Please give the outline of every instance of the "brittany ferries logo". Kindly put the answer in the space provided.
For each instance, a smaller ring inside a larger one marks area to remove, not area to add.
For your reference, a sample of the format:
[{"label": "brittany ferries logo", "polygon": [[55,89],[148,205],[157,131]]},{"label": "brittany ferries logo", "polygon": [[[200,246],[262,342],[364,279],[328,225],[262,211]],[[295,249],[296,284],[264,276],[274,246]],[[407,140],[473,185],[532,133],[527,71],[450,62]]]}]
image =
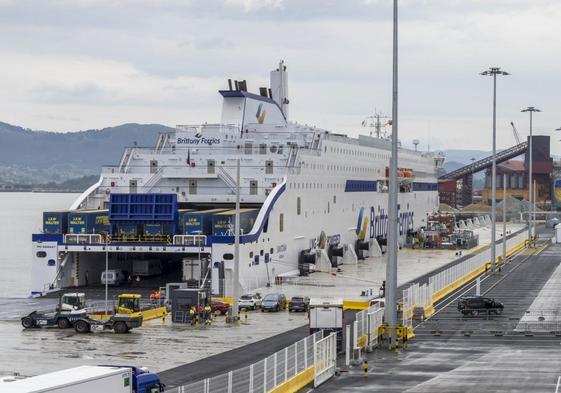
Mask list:
[{"label": "brittany ferries logo", "polygon": [[182,138],[181,137],[177,138],[177,145],[183,144],[186,145],[206,145],[210,146],[220,144],[221,142],[220,138],[210,137],[203,137],[201,132],[197,132],[193,138],[188,137]]},{"label": "brittany ferries logo", "polygon": [[[373,238],[380,236],[386,237],[388,228],[388,215],[385,209],[379,207],[376,209],[372,206],[370,210],[369,218],[365,208],[360,208],[356,230],[357,237],[361,240],[365,240],[366,237]],[[407,205],[407,210],[403,211],[401,210],[401,206],[398,205],[398,226],[399,234],[402,235],[406,234],[407,230],[414,228],[414,212],[409,211],[409,205]]]}]

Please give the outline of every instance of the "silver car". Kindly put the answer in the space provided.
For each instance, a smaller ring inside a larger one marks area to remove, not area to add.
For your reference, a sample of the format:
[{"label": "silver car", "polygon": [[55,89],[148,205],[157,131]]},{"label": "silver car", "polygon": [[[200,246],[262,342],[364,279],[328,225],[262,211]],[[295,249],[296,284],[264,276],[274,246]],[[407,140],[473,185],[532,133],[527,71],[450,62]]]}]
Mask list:
[{"label": "silver car", "polygon": [[250,310],[254,310],[257,308],[261,307],[262,301],[261,295],[257,293],[255,294],[246,294],[240,297],[238,301],[238,306],[239,310],[245,309]]}]

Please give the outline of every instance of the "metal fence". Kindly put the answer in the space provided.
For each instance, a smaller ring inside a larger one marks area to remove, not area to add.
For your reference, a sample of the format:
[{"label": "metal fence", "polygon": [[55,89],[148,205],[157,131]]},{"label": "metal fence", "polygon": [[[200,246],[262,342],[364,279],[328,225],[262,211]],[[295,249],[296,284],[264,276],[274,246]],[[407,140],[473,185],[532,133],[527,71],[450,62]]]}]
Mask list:
[{"label": "metal fence", "polygon": [[311,367],[321,372],[321,379],[327,380],[334,372],[334,366],[331,367],[331,357],[335,351],[331,352],[332,345],[336,345],[336,335],[324,342],[323,332],[319,331],[264,359],[248,366],[220,375],[193,383],[168,390],[166,392],[189,393],[266,393]]},{"label": "metal fence", "polygon": [[353,335],[352,340],[352,347],[350,350],[355,351],[363,349],[366,347],[372,348],[376,346],[378,342],[379,328],[383,325],[384,312],[384,308],[377,304],[376,304],[369,307],[368,309],[360,311],[355,314],[355,320],[353,321],[352,328]]},{"label": "metal fence", "polygon": [[372,348],[377,346],[379,333],[379,329],[383,323],[384,313],[384,309],[378,305],[373,305],[367,310],[368,328],[367,332],[368,338],[368,347]]},{"label": "metal fence", "polygon": [[331,333],[330,335],[318,341],[314,345],[314,388],[319,386],[333,376],[335,372],[337,357],[337,337],[336,333]]}]

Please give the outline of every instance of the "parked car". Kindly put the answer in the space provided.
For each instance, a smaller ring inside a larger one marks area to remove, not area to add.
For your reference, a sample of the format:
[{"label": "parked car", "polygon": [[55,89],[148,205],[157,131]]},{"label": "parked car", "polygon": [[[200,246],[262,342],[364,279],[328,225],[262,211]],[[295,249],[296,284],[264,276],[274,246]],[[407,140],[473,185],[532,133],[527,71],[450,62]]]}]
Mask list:
[{"label": "parked car", "polygon": [[558,217],[552,217],[546,221],[546,227],[549,228],[555,228],[555,226],[561,222]]},{"label": "parked car", "polygon": [[458,310],[464,315],[477,315],[481,313],[492,314],[490,313],[498,314],[502,314],[504,307],[503,303],[497,302],[493,299],[480,296],[472,296],[470,297],[465,297],[460,299],[457,306]]},{"label": "parked car", "polygon": [[239,300],[238,301],[238,306],[239,310],[245,309],[249,309],[254,310],[259,307],[261,307],[262,301],[261,295],[257,293],[255,294],[248,294],[241,296]]},{"label": "parked car", "polygon": [[101,272],[101,285],[105,285],[107,280],[107,284],[111,286],[119,286],[123,284],[127,281],[127,277],[124,271],[120,270],[109,270]]},{"label": "parked car", "polygon": [[289,312],[296,311],[300,311],[307,312],[308,310],[309,305],[310,301],[310,298],[305,296],[293,296],[289,302],[288,307]]},{"label": "parked car", "polygon": [[226,315],[230,309],[230,305],[227,303],[213,300],[212,302],[211,300],[211,309],[212,313],[219,313],[222,315]]},{"label": "parked car", "polygon": [[268,294],[263,298],[261,306],[261,312],[268,311],[279,311],[287,308],[287,301],[284,294],[277,293],[275,294]]}]

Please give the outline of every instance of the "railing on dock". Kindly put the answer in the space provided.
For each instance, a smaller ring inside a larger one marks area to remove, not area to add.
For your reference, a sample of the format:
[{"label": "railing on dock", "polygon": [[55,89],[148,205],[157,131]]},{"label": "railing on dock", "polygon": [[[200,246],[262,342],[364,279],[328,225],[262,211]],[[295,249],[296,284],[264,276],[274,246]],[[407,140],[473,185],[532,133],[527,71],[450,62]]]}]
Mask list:
[{"label": "railing on dock", "polygon": [[334,334],[324,337],[322,330],[313,334],[275,353],[268,357],[248,366],[196,382],[165,391],[180,393],[203,393],[226,392],[231,393],[264,392],[270,392],[282,386],[290,386],[294,388],[302,388],[309,383],[315,382],[316,387],[333,376],[335,372],[336,360],[336,335]]}]

